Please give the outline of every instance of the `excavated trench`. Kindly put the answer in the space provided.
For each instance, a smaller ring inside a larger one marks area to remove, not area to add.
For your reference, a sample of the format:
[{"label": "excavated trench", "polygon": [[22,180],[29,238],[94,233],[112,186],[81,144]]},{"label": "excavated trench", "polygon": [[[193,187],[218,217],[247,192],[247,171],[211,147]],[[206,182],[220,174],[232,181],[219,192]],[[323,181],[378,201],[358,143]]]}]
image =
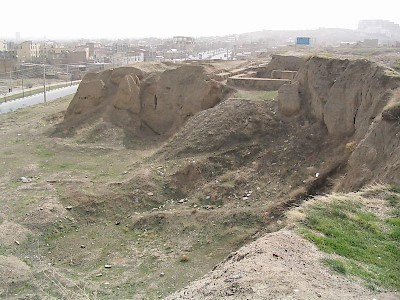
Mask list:
[{"label": "excavated trench", "polygon": [[[190,66],[166,71],[160,74],[146,74],[137,69],[127,69],[94,75],[84,80],[68,110],[64,122],[55,129],[53,135],[78,134],[76,129],[85,127],[87,120],[102,120],[125,131],[125,139],[130,138],[140,145],[147,138],[142,131],[141,124],[147,124],[149,135],[159,137],[162,143],[155,154],[133,167],[133,174],[108,195],[100,196],[102,210],[95,217],[104,218],[135,209],[138,215],[130,214],[124,221],[128,232],[136,238],[149,235],[158,237],[147,244],[151,249],[158,248],[161,266],[170,272],[177,269],[184,280],[176,288],[186,285],[189,278],[177,257],[183,253],[193,261],[192,269],[201,270],[196,276],[201,276],[210,269],[215,262],[208,253],[218,252],[220,258],[265,232],[279,230],[278,220],[282,219],[286,211],[315,195],[336,191],[354,191],[366,184],[376,181],[400,184],[400,127],[396,117],[382,118],[382,112],[391,116],[396,114],[400,99],[395,91],[400,85],[400,75],[367,60],[355,60],[311,57],[302,64],[292,84],[282,86],[277,100],[271,101],[228,99],[231,90],[223,83],[212,80],[204,67]],[[85,205],[97,208],[93,203],[81,203],[76,218],[85,218]],[[151,275],[154,282],[161,282],[160,277],[150,272],[140,279]]]}]

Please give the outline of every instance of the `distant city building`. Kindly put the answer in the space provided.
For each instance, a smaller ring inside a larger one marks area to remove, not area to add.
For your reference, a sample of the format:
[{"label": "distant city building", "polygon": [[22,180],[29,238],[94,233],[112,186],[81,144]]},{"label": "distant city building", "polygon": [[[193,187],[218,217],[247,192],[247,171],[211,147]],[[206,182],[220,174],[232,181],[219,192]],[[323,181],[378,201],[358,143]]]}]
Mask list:
[{"label": "distant city building", "polygon": [[364,41],[362,43],[363,46],[370,47],[377,47],[378,45],[379,40],[377,39],[364,39]]},{"label": "distant city building", "polygon": [[234,43],[238,41],[239,39],[239,35],[230,35],[226,37],[225,42],[230,43]]},{"label": "distant city building", "polygon": [[390,21],[384,20],[361,20],[358,26],[358,30],[365,33],[382,35],[388,38],[400,38],[400,25]]},{"label": "distant city building", "polygon": [[0,39],[0,52],[4,52],[8,51],[8,43],[5,41],[1,41]]},{"label": "distant city building", "polygon": [[161,56],[164,56],[164,58],[173,59],[171,60],[180,59],[185,59],[189,57],[189,53],[192,53],[194,48],[196,44],[195,39],[194,37],[180,36],[174,36],[172,42],[172,48],[166,51],[165,56],[164,55],[158,55],[159,57],[155,59],[155,60],[159,61],[163,59]]},{"label": "distant city building", "polygon": [[89,57],[89,48],[81,48],[83,49],[78,49],[71,51],[66,52],[65,55],[63,62],[63,63],[67,64],[78,63],[82,63],[87,62],[87,61]]},{"label": "distant city building", "polygon": [[130,51],[126,53],[126,57],[127,63],[128,64],[139,62],[143,62],[145,59],[145,54],[147,51],[143,49],[141,49],[134,51]]},{"label": "distant city building", "polygon": [[89,58],[93,58],[95,55],[95,42],[87,42],[86,45],[88,47],[89,51]]},{"label": "distant city building", "polygon": [[178,36],[174,36],[173,38],[173,42],[174,44],[183,45],[191,45],[195,44],[195,39],[194,37]]},{"label": "distant city building", "polygon": [[2,57],[0,54],[0,74],[10,72],[15,70],[15,61],[12,59],[6,57]]},{"label": "distant city building", "polygon": [[117,43],[113,43],[113,53],[127,52],[129,49],[129,45],[128,43],[120,42],[115,42]]},{"label": "distant city building", "polygon": [[26,41],[21,43],[16,47],[16,51],[18,62],[33,62],[37,60],[40,56],[40,44],[34,43],[31,41]]}]

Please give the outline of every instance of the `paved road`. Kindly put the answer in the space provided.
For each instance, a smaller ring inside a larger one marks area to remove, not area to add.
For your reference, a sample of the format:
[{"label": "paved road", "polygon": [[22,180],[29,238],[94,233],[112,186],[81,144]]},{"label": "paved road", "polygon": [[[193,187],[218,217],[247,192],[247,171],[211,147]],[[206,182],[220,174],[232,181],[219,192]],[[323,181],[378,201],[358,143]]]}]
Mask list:
[{"label": "paved road", "polygon": [[227,60],[226,53],[227,55],[227,50],[228,50],[228,58],[230,58],[232,54],[232,51],[227,49],[225,48],[222,48],[220,49],[209,51],[198,53],[197,59],[198,58],[200,58],[204,60],[211,59],[216,59]]},{"label": "paved road", "polygon": [[[33,105],[44,102],[44,97],[43,93],[34,95],[3,103],[0,104],[0,113],[5,113],[16,110],[16,109]],[[73,94],[77,91],[78,84],[66,87],[50,91],[49,90],[46,94],[47,101],[52,101],[57,99],[68,95]]]},{"label": "paved road", "polygon": [[[225,50],[221,50],[223,51],[220,51],[216,53],[210,57],[208,58],[211,59],[216,59],[223,60],[227,60],[227,51]],[[232,54],[231,52],[233,51],[228,50],[228,58],[230,58]]]}]

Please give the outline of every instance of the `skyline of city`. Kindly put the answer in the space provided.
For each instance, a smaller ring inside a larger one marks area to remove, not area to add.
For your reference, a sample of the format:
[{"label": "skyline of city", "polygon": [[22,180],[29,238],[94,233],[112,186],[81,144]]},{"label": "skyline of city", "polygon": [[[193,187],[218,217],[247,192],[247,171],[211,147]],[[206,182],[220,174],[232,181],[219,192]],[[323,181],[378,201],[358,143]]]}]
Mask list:
[{"label": "skyline of city", "polygon": [[385,19],[400,24],[400,17],[397,12],[400,5],[388,0],[383,0],[376,4],[357,3],[341,0],[337,0],[334,4],[316,5],[315,1],[307,0],[301,2],[289,0],[281,3],[266,3],[265,1],[249,0],[239,5],[226,1],[214,1],[206,0],[190,5],[186,5],[179,1],[173,0],[168,2],[155,0],[150,3],[128,3],[119,0],[113,1],[112,5],[98,5],[97,2],[70,0],[67,5],[54,6],[45,1],[33,2],[23,0],[17,3],[8,2],[4,5],[5,11],[14,13],[3,14],[0,20],[0,39],[10,39],[15,38],[15,33],[20,32],[22,39],[77,39],[81,38],[92,39],[115,39],[151,37],[166,38],[178,35],[199,37],[204,36],[220,36],[265,30],[307,30],[321,28],[338,28],[357,29],[359,20],[366,19]]}]

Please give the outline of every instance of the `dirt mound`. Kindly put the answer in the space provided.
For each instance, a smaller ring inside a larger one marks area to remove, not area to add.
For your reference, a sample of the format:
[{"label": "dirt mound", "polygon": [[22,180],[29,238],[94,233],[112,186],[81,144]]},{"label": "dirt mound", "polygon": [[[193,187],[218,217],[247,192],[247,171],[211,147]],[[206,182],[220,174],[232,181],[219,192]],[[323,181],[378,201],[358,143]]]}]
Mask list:
[{"label": "dirt mound", "polygon": [[[395,162],[399,160],[400,146],[398,137],[400,128],[396,118],[397,96],[393,96],[395,90],[400,87],[400,75],[392,70],[367,60],[356,60],[318,57],[314,56],[308,60],[299,71],[294,83],[282,87],[278,95],[280,112],[284,116],[306,116],[309,120],[318,122],[327,128],[330,137],[340,142],[350,141],[354,151],[349,159],[348,172],[343,182],[344,189],[351,190],[359,188],[364,184],[371,181],[378,180],[400,183],[399,165]],[[391,105],[387,106],[391,100]]]},{"label": "dirt mound", "polygon": [[139,69],[146,73],[161,72],[179,67],[179,64],[178,64],[171,62],[165,61],[167,62],[137,62],[128,66],[133,67],[134,67]]},{"label": "dirt mound", "polygon": [[207,67],[189,65],[158,72],[147,73],[140,69],[132,67],[124,67],[86,75],[78,89],[66,112],[64,122],[57,127],[55,134],[62,135],[75,133],[78,128],[82,128],[95,121],[101,119],[125,130],[127,135],[134,136],[146,135],[161,136],[168,136],[174,133],[192,116],[200,111],[214,106],[226,97],[230,90],[223,84],[211,79]]},{"label": "dirt mound", "polygon": [[[228,259],[215,267],[213,271],[207,274],[201,279],[190,284],[180,291],[166,298],[170,300],[175,299],[256,299],[371,299],[378,296],[369,290],[343,277],[334,274],[326,267],[322,265],[321,259],[328,256],[320,252],[314,244],[305,240],[291,231],[285,229],[267,235],[231,254]],[[382,293],[379,298],[384,299],[396,299],[396,295]]]},{"label": "dirt mound", "polygon": [[[165,175],[167,185],[178,193],[198,199],[210,198],[228,204],[235,199],[249,198],[246,191],[257,191],[251,193],[253,201],[263,201],[263,205],[284,206],[288,198],[294,201],[311,193],[319,193],[321,186],[329,185],[329,177],[340,169],[341,164],[347,160],[348,152],[343,146],[331,143],[327,138],[326,130],[318,124],[311,125],[306,122],[283,122],[275,116],[275,101],[267,102],[250,100],[228,99],[214,107],[198,114],[189,120],[181,130],[171,138],[155,156],[161,161],[168,160],[168,171]],[[276,200],[275,195],[282,195],[280,201]]]},{"label": "dirt mound", "polygon": [[31,270],[29,266],[19,258],[15,256],[6,256],[0,255],[0,276],[1,280],[0,285],[0,294],[5,294],[7,299],[8,290],[16,287],[20,288],[24,288],[27,284]]},{"label": "dirt mound", "polygon": [[19,224],[14,222],[5,220],[4,222],[0,224],[0,246],[4,245],[8,246],[12,245],[17,242],[21,242],[27,239],[27,237],[30,233],[30,231],[26,228]]},{"label": "dirt mound", "polygon": [[271,78],[271,74],[273,70],[299,71],[300,67],[304,64],[306,58],[305,56],[295,55],[281,55],[275,54],[277,55],[272,55],[272,59],[266,67],[258,68],[256,77],[265,78]]},{"label": "dirt mound", "polygon": [[189,120],[185,126],[167,143],[163,149],[166,158],[173,158],[204,153],[209,153],[223,149],[234,149],[242,144],[249,142],[255,144],[268,136],[272,139],[272,136],[277,137],[283,133],[283,128],[273,116],[272,109],[266,102],[260,101],[250,101],[234,99],[229,99],[206,111],[201,112]]}]

